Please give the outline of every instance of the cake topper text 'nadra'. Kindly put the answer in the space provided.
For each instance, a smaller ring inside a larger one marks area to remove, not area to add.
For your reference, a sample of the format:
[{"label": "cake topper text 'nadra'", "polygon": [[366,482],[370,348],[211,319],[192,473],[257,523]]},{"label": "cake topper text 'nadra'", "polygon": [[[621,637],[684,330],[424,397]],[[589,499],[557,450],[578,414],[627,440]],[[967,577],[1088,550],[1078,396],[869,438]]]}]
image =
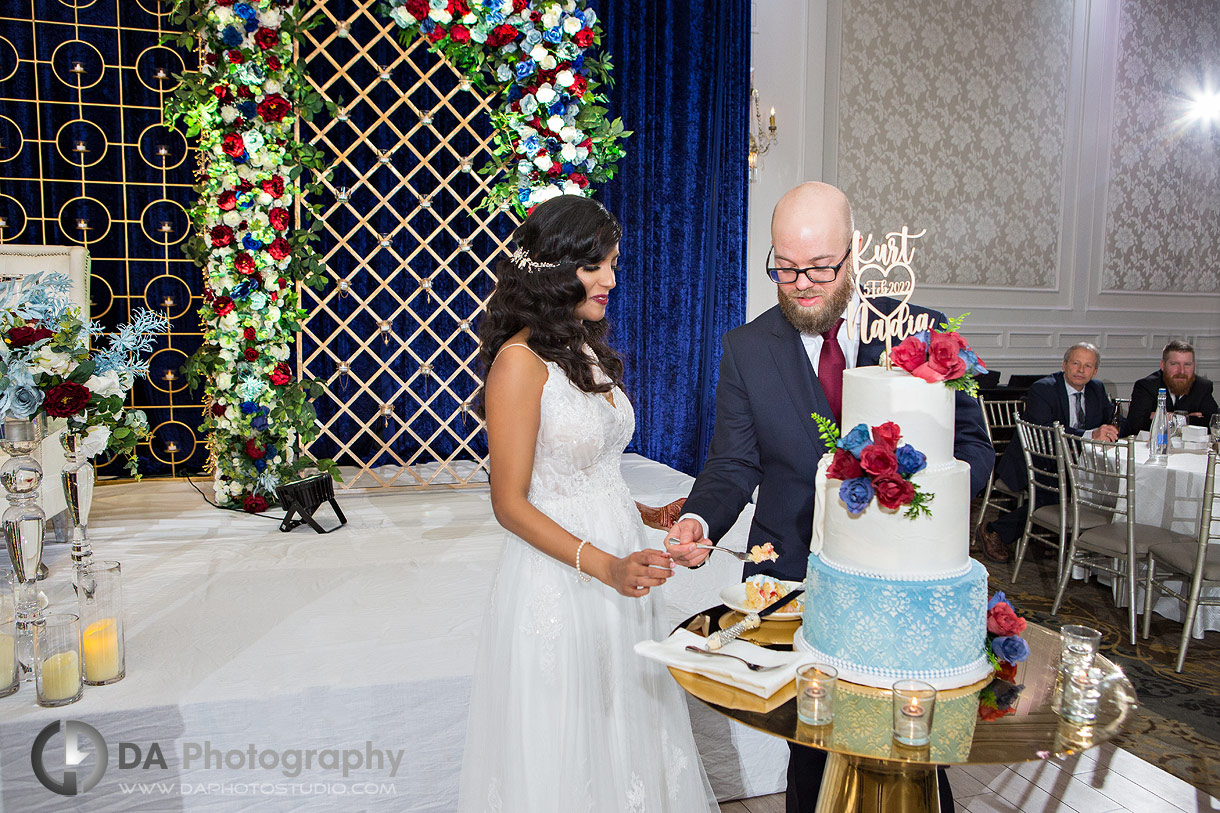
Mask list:
[{"label": "cake topper text 'nadra'", "polygon": [[[885,344],[885,365],[888,370],[891,347],[909,336],[932,328],[930,316],[925,313],[911,314],[909,302],[915,288],[915,277],[912,267],[914,248],[913,242],[925,235],[926,229],[912,234],[906,225],[899,230],[886,233],[885,241],[874,244],[871,233],[866,240],[858,230],[854,232],[852,243],[852,266],[859,303],[855,312],[849,313],[846,321],[850,337],[858,332],[862,343],[882,340]],[[898,305],[887,314],[873,303],[881,296],[898,300]]]}]

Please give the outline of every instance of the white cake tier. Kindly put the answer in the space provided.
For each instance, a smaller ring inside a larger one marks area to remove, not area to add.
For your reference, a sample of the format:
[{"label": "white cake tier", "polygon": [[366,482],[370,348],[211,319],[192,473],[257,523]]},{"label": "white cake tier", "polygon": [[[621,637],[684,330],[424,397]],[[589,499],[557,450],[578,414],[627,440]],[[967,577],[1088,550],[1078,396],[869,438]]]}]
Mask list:
[{"label": "white cake tier", "polygon": [[846,434],[861,422],[872,428],[890,420],[900,427],[902,434],[901,444],[909,444],[926,456],[929,468],[953,462],[955,411],[953,391],[942,383],[932,384],[901,370],[888,371],[880,367],[871,366],[845,371],[843,385],[842,418],[842,433]]},{"label": "white cake tier", "polygon": [[859,515],[849,514],[838,492],[843,481],[828,478],[825,473],[833,455],[828,453],[818,464],[811,552],[820,555],[827,564],[845,572],[901,581],[925,580],[963,575],[970,568],[969,549],[970,472],[967,462],[955,461],[934,471],[922,471],[912,476],[912,482],[934,496],[929,505],[932,515],[911,519],[904,516],[905,508],[890,510],[882,508],[875,498]]}]

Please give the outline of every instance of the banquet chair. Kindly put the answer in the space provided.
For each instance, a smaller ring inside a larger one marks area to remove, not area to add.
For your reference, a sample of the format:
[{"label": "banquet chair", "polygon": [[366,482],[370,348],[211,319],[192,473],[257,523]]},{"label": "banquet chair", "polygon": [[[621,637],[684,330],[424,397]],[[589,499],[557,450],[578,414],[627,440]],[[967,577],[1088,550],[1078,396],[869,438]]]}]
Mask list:
[{"label": "banquet chair", "polygon": [[[1188,646],[1193,632],[1196,611],[1199,606],[1220,606],[1220,596],[1205,597],[1201,595],[1203,586],[1220,586],[1220,507],[1217,503],[1216,487],[1218,462],[1216,451],[1208,451],[1205,483],[1198,538],[1190,542],[1165,542],[1151,546],[1148,551],[1145,584],[1145,598],[1142,637],[1148,639],[1154,603],[1154,591],[1168,593],[1184,604],[1183,626],[1176,665],[1176,672],[1182,672]],[[1166,583],[1170,580],[1176,581],[1185,577],[1190,580],[1189,595],[1184,595]],[[1167,571],[1158,574],[1158,565]]]},{"label": "banquet chair", "polygon": [[1119,398],[1117,397],[1112,399],[1114,407],[1114,416],[1113,420],[1121,427],[1125,426],[1131,401],[1131,398]]},{"label": "banquet chair", "polygon": [[[995,450],[997,462],[1015,435],[1016,421],[1022,402],[1018,400],[988,400],[980,395],[978,400],[983,413],[985,424],[989,438]],[[988,508],[993,505],[992,497],[994,491],[999,499],[1014,506],[1020,504],[1025,494],[1024,490],[1019,491],[1011,489],[1000,479],[996,476],[994,470],[984,491],[977,525],[983,525]]]},{"label": "banquet chair", "polygon": [[[1137,566],[1146,556],[1152,546],[1168,542],[1191,542],[1190,536],[1156,526],[1139,523],[1135,520],[1136,486],[1134,438],[1108,442],[1070,435],[1059,426],[1056,430],[1063,452],[1071,494],[1074,525],[1069,539],[1066,560],[1061,570],[1052,616],[1058,612],[1074,566],[1112,575],[1125,593],[1128,604],[1129,635],[1132,646],[1136,643],[1135,581],[1138,577]],[[1108,523],[1082,528],[1087,512],[1096,512],[1110,519]]]},{"label": "banquet chair", "polygon": [[[1032,508],[1027,512],[1025,526],[1015,551],[1012,581],[1017,581],[1024,556],[1031,538],[1055,548],[1058,554],[1058,575],[1063,571],[1069,531],[1076,519],[1065,502],[1068,489],[1061,447],[1056,438],[1059,422],[1050,427],[1025,421],[1017,417],[1016,424],[1027,473],[1026,504]],[[1081,514],[1080,521],[1088,528],[1108,521],[1107,515],[1087,510]]]}]

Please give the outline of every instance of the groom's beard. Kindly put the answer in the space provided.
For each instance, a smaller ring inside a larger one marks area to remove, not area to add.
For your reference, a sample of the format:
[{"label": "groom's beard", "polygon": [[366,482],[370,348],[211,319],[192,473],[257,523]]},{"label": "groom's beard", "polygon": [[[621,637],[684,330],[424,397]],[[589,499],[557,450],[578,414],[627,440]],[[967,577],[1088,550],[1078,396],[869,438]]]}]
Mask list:
[{"label": "groom's beard", "polygon": [[797,291],[790,295],[781,288],[777,288],[779,305],[786,319],[803,334],[818,335],[827,332],[844,313],[851,299],[853,285],[850,273],[845,268],[840,274],[835,288],[828,292],[820,305],[810,308],[803,307],[797,303]]}]

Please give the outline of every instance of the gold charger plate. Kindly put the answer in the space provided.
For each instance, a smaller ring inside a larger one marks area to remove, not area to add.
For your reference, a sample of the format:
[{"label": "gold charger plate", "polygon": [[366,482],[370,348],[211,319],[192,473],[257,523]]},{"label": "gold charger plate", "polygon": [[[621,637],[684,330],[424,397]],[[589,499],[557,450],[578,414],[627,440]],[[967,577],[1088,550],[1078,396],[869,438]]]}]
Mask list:
[{"label": "gold charger plate", "polygon": [[[739,639],[764,646],[773,645],[785,645],[791,647],[796,632],[802,621],[798,618],[789,620],[763,620],[760,627],[742,634]],[[743,620],[744,616],[736,611],[729,611],[722,615],[718,622],[720,629],[725,629]]]},{"label": "gold charger plate", "polygon": [[763,698],[738,688],[720,682],[712,678],[670,667],[666,667],[679,685],[686,691],[704,701],[725,708],[751,712],[766,713],[778,708],[794,698],[796,693],[795,680],[790,681],[769,698]]}]

